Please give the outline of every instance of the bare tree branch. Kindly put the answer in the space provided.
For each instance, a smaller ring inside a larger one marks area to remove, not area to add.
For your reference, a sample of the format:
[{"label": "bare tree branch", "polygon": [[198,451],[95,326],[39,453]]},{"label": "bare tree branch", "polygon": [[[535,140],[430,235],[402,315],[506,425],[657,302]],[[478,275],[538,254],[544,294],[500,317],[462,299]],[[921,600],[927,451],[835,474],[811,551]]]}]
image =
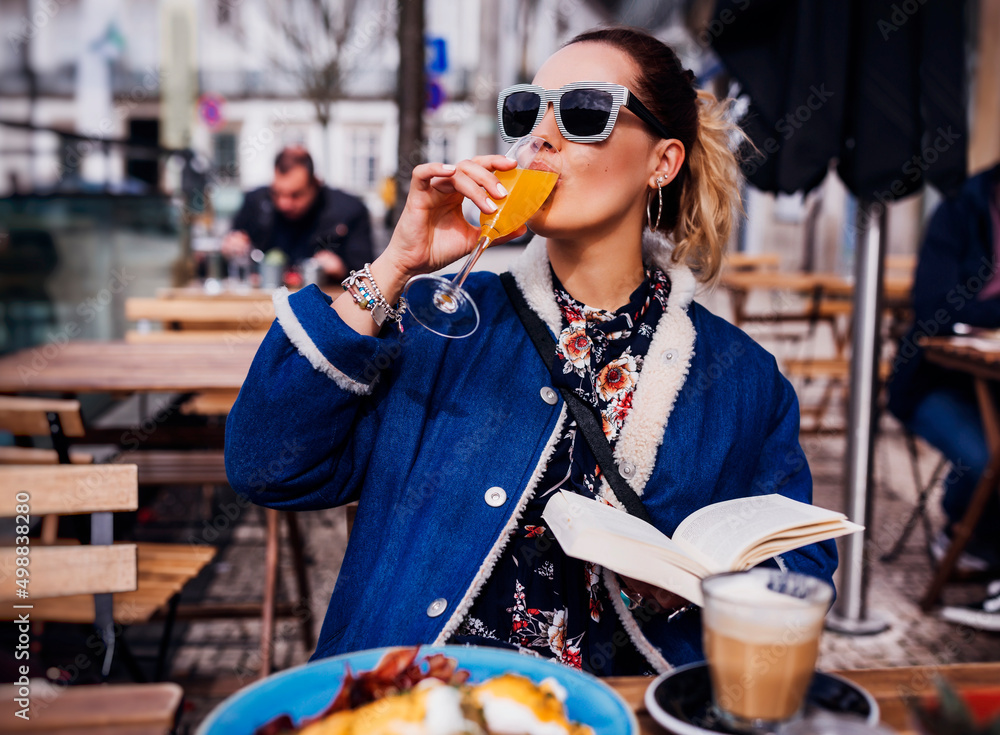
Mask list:
[{"label": "bare tree branch", "polygon": [[[329,125],[333,103],[342,97],[345,77],[353,71],[357,59],[349,58],[348,45],[359,17],[360,0],[269,0],[270,14],[275,27],[279,28],[285,45],[271,54],[274,65],[296,78],[301,93],[313,103],[318,121],[324,128]],[[370,1],[364,4],[380,8],[382,0]]]}]

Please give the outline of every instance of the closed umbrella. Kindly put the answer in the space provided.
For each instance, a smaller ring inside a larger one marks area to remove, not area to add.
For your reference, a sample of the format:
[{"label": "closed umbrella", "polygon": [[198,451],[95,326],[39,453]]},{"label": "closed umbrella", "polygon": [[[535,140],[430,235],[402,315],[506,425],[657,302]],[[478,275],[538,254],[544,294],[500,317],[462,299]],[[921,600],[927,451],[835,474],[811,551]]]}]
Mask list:
[{"label": "closed umbrella", "polygon": [[[878,370],[881,277],[886,238],[884,205],[917,191],[927,181],[947,195],[956,192],[965,177],[967,140],[964,68],[964,3],[945,0],[847,0],[821,3],[810,0],[718,0],[713,17],[713,47],[751,99],[745,129],[760,153],[749,159],[744,168],[750,183],[768,192],[807,192],[821,182],[834,158],[838,175],[859,201],[851,378],[845,481],[846,511],[851,519],[870,527],[872,474]],[[847,633],[870,633],[885,629],[885,622],[867,616],[865,533],[852,536],[845,543],[840,594],[828,627]]]},{"label": "closed umbrella", "polygon": [[837,160],[837,171],[849,190],[861,200],[891,201],[918,191],[926,180],[947,195],[957,192],[965,177],[967,137],[964,73],[964,3],[941,0],[846,0],[818,3],[811,0],[718,0],[714,15],[713,48],[751,99],[743,127],[761,154],[750,156],[744,167],[748,180],[759,189],[771,192],[808,192],[824,179],[831,159]]}]

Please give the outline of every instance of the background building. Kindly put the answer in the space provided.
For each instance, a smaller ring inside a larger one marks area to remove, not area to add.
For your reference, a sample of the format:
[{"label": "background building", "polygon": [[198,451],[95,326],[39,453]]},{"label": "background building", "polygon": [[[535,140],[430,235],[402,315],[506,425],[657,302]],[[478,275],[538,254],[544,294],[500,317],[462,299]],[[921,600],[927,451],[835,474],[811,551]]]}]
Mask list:
[{"label": "background building", "polygon": [[[304,143],[314,154],[321,174],[331,184],[362,195],[377,216],[384,206],[379,194],[382,181],[396,172],[397,131],[396,78],[399,61],[396,4],[385,0],[327,3],[335,28],[326,32],[318,25],[314,2],[265,0],[0,0],[0,24],[6,38],[0,49],[0,118],[97,137],[192,148],[211,170],[218,211],[225,216],[239,203],[238,190],[268,183],[274,155],[283,144]],[[653,21],[662,28],[678,20],[681,6],[640,1],[621,3],[578,0],[426,0],[425,27],[427,41],[428,105],[425,121],[427,159],[452,161],[496,148],[495,95],[502,86],[530,78],[541,61],[576,32],[615,18]],[[56,133],[0,127],[0,195],[61,189],[130,192],[173,191],[179,184],[179,160],[61,138]],[[323,126],[303,78],[315,78],[333,61],[341,84],[328,84],[329,123]],[[688,41],[683,48],[701,53],[702,49]]]}]

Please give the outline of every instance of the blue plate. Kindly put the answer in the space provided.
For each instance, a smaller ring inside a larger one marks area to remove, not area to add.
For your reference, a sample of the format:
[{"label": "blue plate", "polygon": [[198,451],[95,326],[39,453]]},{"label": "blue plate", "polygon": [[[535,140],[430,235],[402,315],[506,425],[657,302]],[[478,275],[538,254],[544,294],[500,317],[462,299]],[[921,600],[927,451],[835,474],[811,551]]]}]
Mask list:
[{"label": "blue plate", "polygon": [[[252,735],[254,730],[282,714],[289,714],[296,723],[322,712],[330,703],[339,690],[346,665],[355,673],[373,669],[390,648],[382,648],[347,654],[310,663],[278,673],[245,688],[222,702],[201,724],[195,735]],[[515,672],[538,682],[548,677],[554,677],[567,691],[566,707],[570,719],[588,725],[601,735],[638,735],[639,729],[633,712],[617,693],[597,678],[554,662],[499,649],[467,646],[421,647],[418,658],[441,652],[457,660],[459,668],[470,671],[470,681],[475,683],[506,672]]]}]

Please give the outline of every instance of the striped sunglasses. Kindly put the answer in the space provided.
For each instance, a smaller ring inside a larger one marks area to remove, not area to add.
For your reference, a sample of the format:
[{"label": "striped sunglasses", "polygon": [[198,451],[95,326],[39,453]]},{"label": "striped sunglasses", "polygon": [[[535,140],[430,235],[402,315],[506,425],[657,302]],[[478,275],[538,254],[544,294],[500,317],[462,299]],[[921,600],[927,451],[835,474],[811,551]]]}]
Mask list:
[{"label": "striped sunglasses", "polygon": [[547,90],[537,85],[519,84],[503,89],[498,98],[498,113],[501,136],[508,144],[528,134],[541,122],[550,102],[553,106],[556,123],[565,140],[582,143],[595,143],[607,140],[613,129],[620,109],[623,105],[630,110],[662,138],[671,138],[665,127],[627,87],[612,83],[583,81],[568,84],[556,90]]}]

